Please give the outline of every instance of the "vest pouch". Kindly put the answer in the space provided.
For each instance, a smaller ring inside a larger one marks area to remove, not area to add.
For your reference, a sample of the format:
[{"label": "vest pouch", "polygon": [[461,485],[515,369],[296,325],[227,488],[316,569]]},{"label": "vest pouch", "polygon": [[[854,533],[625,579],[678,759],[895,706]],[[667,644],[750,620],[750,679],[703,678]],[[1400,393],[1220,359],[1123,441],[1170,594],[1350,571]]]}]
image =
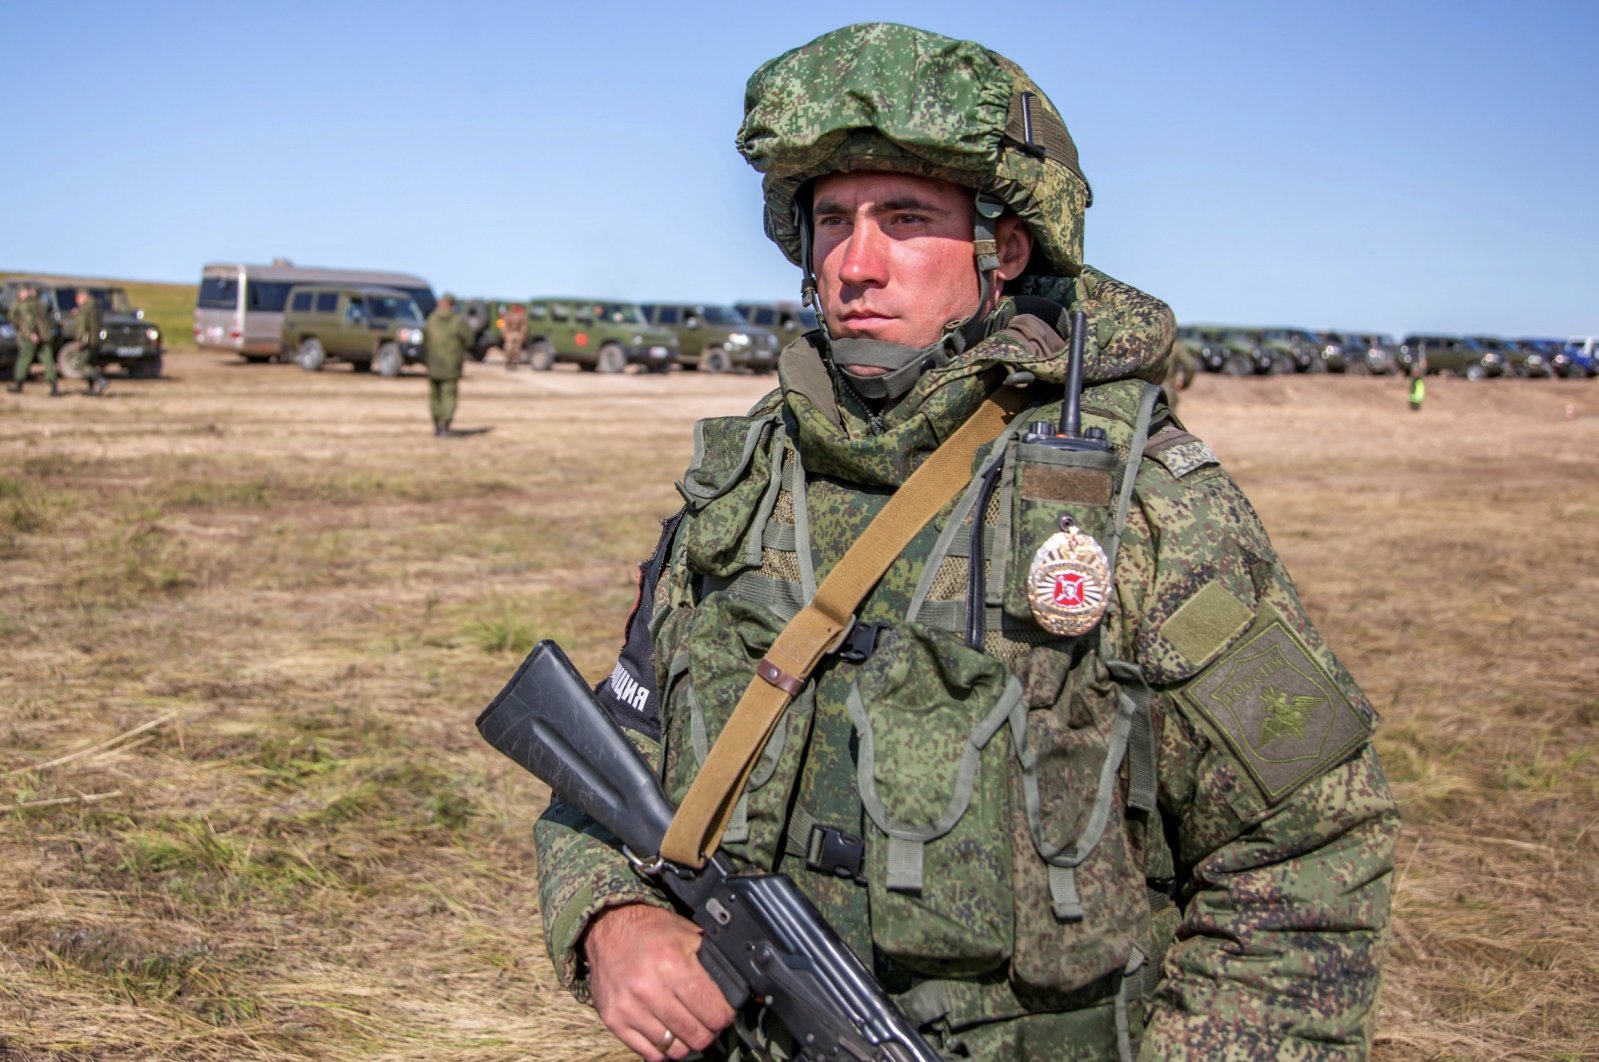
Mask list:
[{"label": "vest pouch", "polygon": [[1075,524],[1105,547],[1113,513],[1114,477],[1123,464],[1115,451],[1076,451],[1055,449],[1038,443],[1017,442],[1015,460],[1010,462],[1011,532],[1007,540],[1003,608],[1010,617],[1031,623],[1035,622],[1029,603],[1027,586],[1034,553],[1052,535],[1061,530],[1061,518],[1069,515]]},{"label": "vest pouch", "polygon": [[1069,669],[1056,703],[1025,713],[1024,733],[1012,734],[1020,769],[1012,773],[1011,793],[1017,944],[1009,973],[1018,996],[1047,998],[1076,990],[1125,967],[1135,946],[1147,942],[1150,917],[1144,875],[1129,838],[1123,768],[1137,713],[1148,708],[1115,683],[1098,653],[1087,651]]},{"label": "vest pouch", "polygon": [[857,785],[866,814],[865,869],[872,938],[877,948],[912,972],[933,977],[973,976],[1003,967],[1012,949],[1012,895],[1007,778],[1010,734],[1023,714],[1020,685],[1000,661],[970,649],[949,633],[907,622],[882,631],[872,656],[859,666],[845,699],[858,736]]},{"label": "vest pouch", "polygon": [[[694,611],[660,680],[664,692],[664,785],[674,804],[679,805],[754,675],[756,666],[785,624],[772,611],[724,592],[710,594]],[[748,782],[724,837],[723,846],[736,857],[770,870],[782,848],[787,811],[814,712],[814,682],[808,682],[777,723]]]},{"label": "vest pouch", "polygon": [[751,534],[751,528],[761,526],[755,515],[764,508],[769,513],[776,484],[771,481],[772,430],[778,418],[767,416],[758,418],[736,417],[707,418],[694,425],[694,456],[678,488],[695,518],[684,522],[681,531],[683,555],[690,569],[705,575],[728,576],[761,563],[760,534]]}]

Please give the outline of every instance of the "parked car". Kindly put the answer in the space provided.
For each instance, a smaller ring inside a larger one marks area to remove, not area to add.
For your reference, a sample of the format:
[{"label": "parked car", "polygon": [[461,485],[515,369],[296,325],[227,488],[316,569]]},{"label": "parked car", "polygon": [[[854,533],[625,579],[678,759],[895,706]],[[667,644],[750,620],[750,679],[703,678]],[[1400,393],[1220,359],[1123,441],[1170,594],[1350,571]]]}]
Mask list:
[{"label": "parked car", "polygon": [[423,361],[423,313],[414,298],[404,290],[356,284],[320,283],[293,286],[288,295],[282,315],[281,344],[283,355],[298,362],[307,371],[320,371],[329,360],[348,362],[355,372],[368,372],[375,368],[383,376],[397,376],[406,365]]},{"label": "parked car", "polygon": [[305,284],[352,284],[400,290],[411,296],[425,318],[437,305],[432,288],[422,277],[400,273],[298,266],[281,257],[269,264],[209,263],[202,267],[192,331],[197,347],[234,351],[249,362],[266,362],[278,357],[282,349],[282,318],[292,287]]},{"label": "parked car", "polygon": [[527,301],[528,330],[525,351],[532,369],[551,370],[557,362],[576,363],[582,370],[609,373],[621,372],[630,365],[640,365],[650,372],[666,372],[679,358],[679,345],[672,332],[651,326],[636,303],[614,300],[560,297],[543,297]]},{"label": "parked car", "polygon": [[1570,338],[1563,344],[1562,351],[1571,362],[1580,367],[1590,378],[1599,374],[1599,337],[1587,336],[1575,336]]},{"label": "parked car", "polygon": [[[46,279],[11,278],[0,289],[0,316],[11,306],[20,287],[27,285],[37,288],[40,300],[52,323],[51,347],[56,352],[73,339],[73,318],[79,292],[85,292],[98,303],[103,316],[99,335],[92,339],[92,362],[101,369],[115,365],[132,378],[154,378],[161,374],[163,363],[163,338],[159,328],[144,318],[143,310],[132,306],[125,290],[118,285],[67,278]],[[16,353],[14,335],[10,339],[8,365],[14,365]],[[0,360],[7,357],[0,350]],[[0,347],[6,340],[0,336]]]},{"label": "parked car", "polygon": [[1354,375],[1382,375],[1392,373],[1397,370],[1396,345],[1386,337],[1376,334],[1341,331],[1324,331],[1317,335],[1322,344],[1322,357],[1329,371]]},{"label": "parked car", "polygon": [[1438,334],[1409,334],[1402,340],[1400,350],[1406,370],[1420,352],[1425,351],[1428,374],[1452,373],[1469,380],[1478,380],[1505,375],[1508,367],[1505,356],[1499,352],[1487,350],[1470,338]]},{"label": "parked car", "polygon": [[1260,341],[1273,355],[1274,372],[1324,372],[1328,370],[1324,355],[1324,345],[1308,330],[1296,328],[1272,327],[1258,330]]},{"label": "parked car", "polygon": [[747,368],[756,373],[766,373],[774,369],[781,344],[776,334],[768,329],[751,325],[735,307],[722,305],[682,303],[645,303],[640,305],[647,320],[657,327],[671,330],[677,337],[680,349],[679,360],[685,367],[710,372],[726,372],[736,368]]},{"label": "parked car", "polygon": [[800,303],[790,302],[767,303],[747,301],[733,304],[750,324],[776,332],[784,342],[797,335],[816,329],[819,323],[814,311]]},{"label": "parked car", "polygon": [[1543,353],[1524,346],[1515,341],[1491,336],[1472,336],[1474,340],[1485,349],[1502,354],[1506,360],[1508,375],[1520,378],[1552,378],[1553,368],[1548,359]]},{"label": "parked car", "polygon": [[1274,371],[1273,354],[1260,341],[1258,337],[1246,329],[1212,325],[1197,325],[1188,327],[1188,335],[1180,328],[1179,333],[1186,341],[1208,371],[1232,375],[1267,375]]}]

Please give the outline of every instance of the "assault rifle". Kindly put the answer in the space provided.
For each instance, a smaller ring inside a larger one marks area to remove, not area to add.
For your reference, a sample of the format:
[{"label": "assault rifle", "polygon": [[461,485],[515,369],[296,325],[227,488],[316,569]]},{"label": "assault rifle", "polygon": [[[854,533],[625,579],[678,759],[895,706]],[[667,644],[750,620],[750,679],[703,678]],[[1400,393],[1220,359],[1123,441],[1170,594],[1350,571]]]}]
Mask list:
[{"label": "assault rifle", "polygon": [[621,840],[636,870],[660,886],[704,931],[697,957],[738,1014],[737,1031],[756,1054],[764,1054],[756,1035],[768,1013],[777,1019],[792,1038],[797,1059],[813,1062],[938,1062],[939,1057],[788,876],[738,867],[720,850],[697,871],[654,856],[675,812],[651,768],[601,708],[583,679],[556,643],[542,640],[477,720],[478,731],[489,742]]}]

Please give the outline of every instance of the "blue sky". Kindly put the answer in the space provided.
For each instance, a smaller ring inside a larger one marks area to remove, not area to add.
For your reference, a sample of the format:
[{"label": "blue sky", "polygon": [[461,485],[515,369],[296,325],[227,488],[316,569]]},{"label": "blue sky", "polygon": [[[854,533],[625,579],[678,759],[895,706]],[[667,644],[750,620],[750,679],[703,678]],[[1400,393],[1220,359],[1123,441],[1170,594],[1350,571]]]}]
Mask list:
[{"label": "blue sky", "polygon": [[1108,3],[515,4],[509,3],[116,3],[9,6],[0,69],[9,114],[0,267],[187,281],[210,259],[409,269],[456,293],[519,296],[550,293],[715,300],[793,297],[799,275],[761,235],[759,181],[732,148],[746,76],[763,60],[850,20],[890,19],[980,41],[1022,63],[1062,110],[1097,196],[1086,225],[1088,261],[1171,302],[1181,320],[1538,335],[1599,332],[1599,2]]}]

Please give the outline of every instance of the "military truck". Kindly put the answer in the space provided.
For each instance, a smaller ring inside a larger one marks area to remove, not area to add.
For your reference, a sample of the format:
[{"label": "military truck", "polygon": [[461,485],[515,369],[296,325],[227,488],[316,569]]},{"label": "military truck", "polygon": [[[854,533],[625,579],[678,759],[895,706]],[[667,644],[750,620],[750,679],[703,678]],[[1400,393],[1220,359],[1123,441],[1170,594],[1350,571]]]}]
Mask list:
[{"label": "military truck", "polygon": [[768,302],[742,301],[734,304],[734,308],[752,325],[768,329],[779,335],[781,342],[786,343],[797,335],[816,329],[819,323],[816,314],[810,308],[795,302]]},{"label": "military truck", "polygon": [[650,326],[637,304],[616,300],[561,297],[540,297],[527,301],[528,334],[524,350],[532,368],[543,371],[560,362],[576,363],[581,370],[616,373],[636,364],[651,372],[667,372],[677,361],[680,352],[675,336],[669,331]]},{"label": "military truck", "polygon": [[[91,360],[99,369],[117,365],[126,375],[136,378],[156,378],[162,373],[164,351],[160,329],[144,319],[144,310],[132,306],[124,288],[110,283],[67,278],[11,278],[0,289],[0,314],[9,309],[23,285],[35,287],[52,323],[51,348],[57,353],[74,339],[74,317],[79,291],[86,292],[101,307],[102,323],[98,336],[91,338]],[[17,353],[13,334],[8,358],[0,351],[8,366],[14,366]],[[76,367],[58,361],[58,371],[65,377],[75,376]]]},{"label": "military truck", "polygon": [[399,289],[359,284],[317,283],[296,285],[289,291],[282,314],[281,343],[284,358],[296,361],[305,371],[319,372],[329,360],[347,362],[356,373],[377,370],[382,376],[397,377],[405,365],[423,362],[423,315],[412,295]]},{"label": "military truck", "polygon": [[1401,362],[1407,371],[1424,350],[1429,375],[1452,373],[1465,379],[1475,381],[1504,375],[1507,369],[1506,358],[1500,353],[1488,350],[1470,338],[1440,334],[1409,334],[1402,339],[1400,347]]},{"label": "military truck", "polygon": [[758,374],[770,372],[775,368],[781,342],[775,332],[751,325],[735,307],[722,305],[686,303],[643,303],[640,308],[651,325],[672,331],[677,337],[680,349],[679,361],[687,368],[716,373],[745,367]]}]

